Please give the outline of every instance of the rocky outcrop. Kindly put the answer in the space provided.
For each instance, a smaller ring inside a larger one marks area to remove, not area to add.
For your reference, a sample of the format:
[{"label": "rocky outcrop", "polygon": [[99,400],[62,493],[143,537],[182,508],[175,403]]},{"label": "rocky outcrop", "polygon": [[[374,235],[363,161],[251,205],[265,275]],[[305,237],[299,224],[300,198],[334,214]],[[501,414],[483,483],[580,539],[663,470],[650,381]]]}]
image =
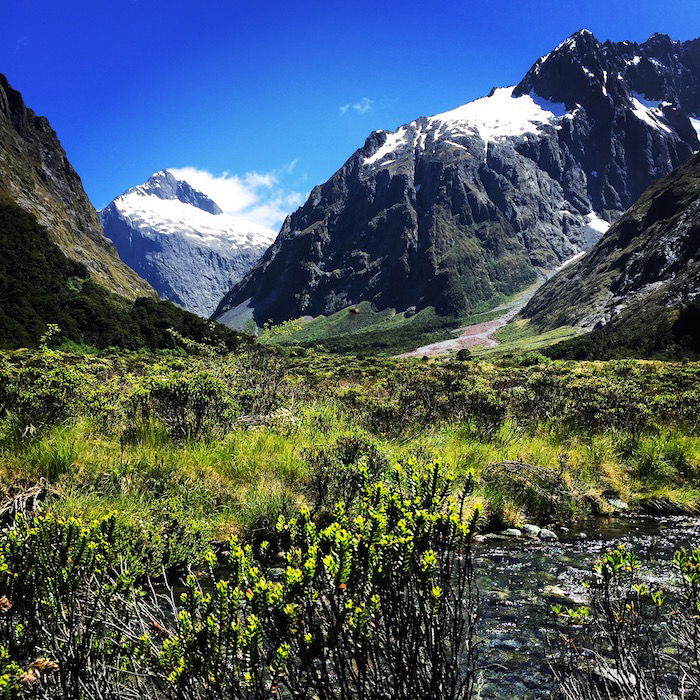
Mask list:
[{"label": "rocky outcrop", "polygon": [[224,294],[249,271],[274,239],[273,231],[251,222],[225,215],[217,203],[166,169],[155,174],[145,183],[129,190],[115,199],[99,213],[106,234],[114,243],[122,259],[152,285],[163,299],[167,299],[190,311],[207,318],[211,315]]},{"label": "rocky outcrop", "polygon": [[646,314],[647,309],[658,309],[653,315],[657,316],[664,310],[679,310],[697,302],[700,292],[700,154],[696,154],[674,172],[654,183],[592,249],[580,260],[566,267],[543,286],[524,309],[523,316],[542,329],[571,325],[589,329],[612,325],[619,329]]},{"label": "rocky outcrop", "polygon": [[21,94],[10,86],[6,77],[0,74],[0,193],[34,215],[47,229],[52,239],[69,258],[85,265],[94,281],[125,297],[154,296],[153,289],[121,261],[112,243],[104,235],[96,213],[83,188],[80,178],[70,164],[56,135],[46,118],[38,116],[24,104]]},{"label": "rocky outcrop", "polygon": [[465,315],[481,303],[517,291],[536,279],[538,268],[551,269],[591,246],[652,181],[674,169],[700,147],[694,115],[700,113],[700,41],[679,43],[658,34],[642,44],[602,42],[583,29],[536,62],[517,86],[494,89],[490,95],[445,113],[413,121],[394,132],[376,131],[325,184],[315,187],[304,205],[287,218],[275,242],[252,270],[222,301],[213,317],[235,326],[252,316],[258,323],[335,312],[346,306],[368,300],[377,308],[435,307],[439,315]]}]

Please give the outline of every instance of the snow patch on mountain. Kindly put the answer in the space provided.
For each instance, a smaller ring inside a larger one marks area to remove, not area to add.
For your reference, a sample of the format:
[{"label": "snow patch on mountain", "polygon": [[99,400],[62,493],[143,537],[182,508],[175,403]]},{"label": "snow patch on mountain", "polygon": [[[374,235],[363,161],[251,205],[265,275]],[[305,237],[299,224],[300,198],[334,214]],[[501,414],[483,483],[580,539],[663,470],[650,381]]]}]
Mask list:
[{"label": "snow patch on mountain", "polygon": [[440,139],[460,149],[465,146],[449,139],[461,136],[478,136],[487,148],[490,141],[539,133],[542,126],[553,123],[559,118],[567,114],[565,105],[548,101],[534,94],[513,97],[514,86],[495,88],[489,96],[480,98],[449,111],[416,121],[393,132],[386,132],[386,140],[375,152],[364,159],[364,165],[390,164],[393,159],[386,159],[402,147],[425,149],[426,139],[430,134],[432,143]]},{"label": "snow patch on mountain", "polygon": [[658,130],[662,130],[670,134],[674,132],[672,130],[663,120],[663,113],[657,108],[651,108],[642,103],[638,98],[632,96],[632,110],[636,117]]},{"label": "snow patch on mountain", "polygon": [[527,133],[537,134],[542,125],[550,123],[558,116],[562,116],[566,111],[564,105],[552,103],[532,94],[513,98],[512,93],[515,86],[494,89],[489,96],[480,98],[447,112],[430,117],[428,121],[431,125],[444,124],[447,131],[475,131],[485,143],[501,138],[521,136]]},{"label": "snow patch on mountain", "polygon": [[698,136],[699,141],[700,139],[700,120],[697,116],[689,117],[691,124],[695,130]]},{"label": "snow patch on mountain", "polygon": [[135,188],[114,200],[117,209],[125,220],[144,235],[152,238],[177,235],[189,238],[195,245],[203,245],[224,255],[234,253],[241,249],[268,247],[274,239],[276,232],[251,222],[225,214],[214,214],[203,210],[191,204],[174,199],[162,199]]}]

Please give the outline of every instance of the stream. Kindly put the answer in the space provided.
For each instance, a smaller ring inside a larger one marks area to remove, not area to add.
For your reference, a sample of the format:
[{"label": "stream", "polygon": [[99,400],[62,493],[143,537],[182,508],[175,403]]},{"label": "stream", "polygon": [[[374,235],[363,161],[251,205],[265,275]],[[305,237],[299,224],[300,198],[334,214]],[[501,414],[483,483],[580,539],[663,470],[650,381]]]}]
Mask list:
[{"label": "stream", "polygon": [[[481,599],[479,628],[483,639],[480,649],[480,666],[486,666],[483,698],[509,700],[550,697],[551,681],[545,661],[545,630],[551,606],[558,603],[571,606],[585,601],[584,581],[589,578],[592,564],[604,551],[622,543],[638,555],[642,563],[642,576],[653,589],[659,587],[672,577],[670,561],[675,551],[681,548],[691,549],[700,546],[700,519],[683,517],[653,518],[628,516],[579,522],[571,532],[560,534],[560,541],[544,542],[519,538],[506,541],[488,541],[478,545],[475,551],[475,567]],[[581,532],[588,534],[584,540],[576,536]]]}]

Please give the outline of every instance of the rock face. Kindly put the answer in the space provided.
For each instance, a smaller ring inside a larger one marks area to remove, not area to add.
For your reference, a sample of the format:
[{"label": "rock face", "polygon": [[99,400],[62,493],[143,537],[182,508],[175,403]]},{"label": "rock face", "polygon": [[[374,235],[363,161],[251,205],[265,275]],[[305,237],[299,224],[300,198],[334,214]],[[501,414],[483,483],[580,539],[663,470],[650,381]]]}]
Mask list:
[{"label": "rock face", "polygon": [[329,314],[366,300],[378,308],[435,307],[440,315],[462,315],[499,294],[512,293],[535,280],[538,268],[551,268],[592,245],[651,182],[672,170],[699,148],[700,76],[700,39],[681,43],[657,34],[642,44],[602,42],[583,29],[537,61],[517,86],[494,89],[490,95],[443,114],[417,119],[394,132],[376,131],[327,182],[313,189],[306,203],[287,218],[275,242],[249,274],[226,295],[213,316],[233,326],[252,316],[258,324],[270,319],[276,322],[305,315]]},{"label": "rock face", "polygon": [[274,239],[274,232],[253,223],[223,214],[217,203],[166,169],[153,175],[146,183],[130,189],[118,197],[99,213],[106,234],[114,242],[122,259],[152,285],[160,296],[204,317],[210,316],[225,293],[248,272]]},{"label": "rock face", "polygon": [[154,296],[153,289],[119,259],[113,244],[104,235],[96,213],[83,188],[79,177],[68,161],[64,150],[46,118],[37,116],[24,104],[21,94],[10,86],[6,77],[0,74],[0,193],[37,217],[40,223],[46,226],[52,239],[70,259],[84,264],[95,281],[125,297]]},{"label": "rock face", "polygon": [[696,154],[674,172],[654,183],[626,213],[584,257],[565,268],[541,287],[522,313],[540,328],[553,328],[563,325],[575,325],[588,329],[610,325],[620,327],[645,315],[649,309],[659,309],[653,314],[657,316],[665,309],[683,309],[694,303],[700,295],[700,154]]}]

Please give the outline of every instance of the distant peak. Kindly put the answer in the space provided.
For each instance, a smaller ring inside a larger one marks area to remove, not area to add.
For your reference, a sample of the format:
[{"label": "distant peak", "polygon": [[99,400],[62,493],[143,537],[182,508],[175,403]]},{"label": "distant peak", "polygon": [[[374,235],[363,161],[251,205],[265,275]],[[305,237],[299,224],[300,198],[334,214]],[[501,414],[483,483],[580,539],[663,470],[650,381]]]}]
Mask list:
[{"label": "distant peak", "polygon": [[653,53],[667,53],[672,51],[673,47],[676,42],[667,34],[657,32],[651,35],[642,45],[642,47]]},{"label": "distant peak", "polygon": [[655,32],[649,37],[648,41],[655,40],[661,40],[670,42],[672,41],[671,37],[667,34],[659,32]]},{"label": "distant peak", "polygon": [[163,169],[153,174],[144,184],[131,189],[127,193],[136,192],[156,196],[161,199],[176,200],[196,207],[211,214],[218,215],[222,213],[221,209],[212,199],[183,180],[178,179],[169,169]]}]

